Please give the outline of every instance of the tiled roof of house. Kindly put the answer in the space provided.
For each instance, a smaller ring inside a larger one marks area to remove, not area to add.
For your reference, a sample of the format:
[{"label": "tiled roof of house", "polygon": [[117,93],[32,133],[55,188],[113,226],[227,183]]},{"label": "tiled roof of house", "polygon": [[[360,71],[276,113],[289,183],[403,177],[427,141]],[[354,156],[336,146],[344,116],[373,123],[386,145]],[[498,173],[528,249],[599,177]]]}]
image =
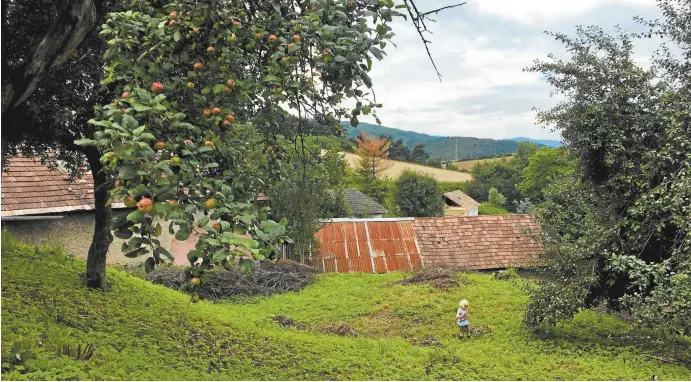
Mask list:
[{"label": "tiled roof of house", "polygon": [[362,216],[376,214],[384,214],[388,212],[384,207],[358,190],[353,188],[346,188],[344,191],[345,200],[350,208],[353,215],[358,216]]},{"label": "tiled roof of house", "polygon": [[476,201],[466,194],[459,190],[450,192],[444,193],[444,197],[448,199],[456,205],[467,209],[477,207],[481,204]]},{"label": "tiled roof of house", "polygon": [[[0,201],[2,217],[14,216],[37,215],[94,209],[93,192],[93,179],[90,172],[86,173],[83,177],[70,182],[67,174],[55,169],[50,169],[47,164],[42,164],[39,158],[29,158],[20,156],[9,159],[7,171],[2,171],[1,178],[1,194]],[[125,208],[124,203],[116,202],[111,204],[111,208]]]},{"label": "tiled roof of house", "polygon": [[39,158],[16,157],[9,159],[7,172],[2,171],[1,198],[1,206],[2,216],[30,215],[93,209],[93,181],[90,173],[80,179],[76,179],[73,183],[68,181],[68,176],[58,170],[52,170],[46,165],[42,164]]},{"label": "tiled roof of house", "polygon": [[466,269],[480,270],[533,265],[537,262],[536,256],[541,250],[540,244],[530,236],[538,228],[529,215],[490,215],[486,216],[450,216],[435,218],[416,218],[413,224],[424,268],[432,265],[455,266]]}]

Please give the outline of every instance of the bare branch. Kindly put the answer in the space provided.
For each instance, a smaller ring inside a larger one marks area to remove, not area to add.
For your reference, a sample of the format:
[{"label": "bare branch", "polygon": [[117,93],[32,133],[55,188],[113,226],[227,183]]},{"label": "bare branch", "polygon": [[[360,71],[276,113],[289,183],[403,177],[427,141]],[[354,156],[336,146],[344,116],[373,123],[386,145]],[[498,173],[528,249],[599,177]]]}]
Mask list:
[{"label": "bare branch", "polygon": [[443,10],[450,9],[464,5],[467,2],[442,7],[440,8],[425,12],[420,12],[417,7],[414,0],[404,0],[404,1],[412,22],[418,33],[425,47],[426,52],[441,83],[441,75],[431,55],[428,44],[432,43],[423,36],[423,32],[433,33],[428,30],[425,24],[425,19],[435,22],[435,20],[425,16],[438,13]]}]

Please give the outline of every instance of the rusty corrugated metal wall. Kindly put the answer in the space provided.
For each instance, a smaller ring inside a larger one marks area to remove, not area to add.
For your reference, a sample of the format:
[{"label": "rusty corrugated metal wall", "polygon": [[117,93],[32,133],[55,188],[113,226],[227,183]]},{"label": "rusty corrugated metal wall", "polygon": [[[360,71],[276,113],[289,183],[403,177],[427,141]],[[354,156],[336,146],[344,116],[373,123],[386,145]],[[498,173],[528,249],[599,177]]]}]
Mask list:
[{"label": "rusty corrugated metal wall", "polygon": [[319,244],[319,251],[314,261],[313,265],[324,272],[336,272],[345,273],[350,272],[383,273],[392,271],[420,269],[421,261],[414,234],[412,220],[378,219],[355,219],[351,220],[329,222],[314,235]]}]

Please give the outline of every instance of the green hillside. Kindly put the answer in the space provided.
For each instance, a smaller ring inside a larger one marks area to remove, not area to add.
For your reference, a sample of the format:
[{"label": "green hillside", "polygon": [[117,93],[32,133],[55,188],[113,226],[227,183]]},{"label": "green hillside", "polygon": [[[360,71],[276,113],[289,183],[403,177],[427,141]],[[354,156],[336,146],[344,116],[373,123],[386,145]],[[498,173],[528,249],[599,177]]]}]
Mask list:
[{"label": "green hillside", "polygon": [[[530,281],[519,279],[503,281],[481,274],[457,275],[458,284],[445,292],[429,285],[402,285],[398,283],[407,274],[323,274],[316,283],[300,292],[230,303],[191,303],[187,295],[153,284],[113,268],[108,268],[108,292],[86,290],[81,279],[86,263],[70,257],[61,250],[18,244],[2,233],[2,380],[473,380],[649,380],[653,374],[661,380],[691,380],[691,370],[681,364],[667,364],[643,355],[664,356],[672,344],[659,340],[652,331],[637,330],[619,319],[590,311],[580,312],[574,321],[552,328],[548,335],[535,336],[522,329],[521,321],[527,298],[521,287]],[[470,300],[471,324],[484,334],[459,342],[454,316],[460,297]],[[286,326],[278,325],[276,315],[292,319]]]},{"label": "green hillside", "polygon": [[342,122],[349,137],[355,137],[364,132],[369,135],[391,135],[394,140],[402,139],[404,144],[410,148],[418,144],[424,144],[426,152],[432,157],[439,157],[444,161],[456,159],[456,145],[458,145],[458,159],[471,159],[496,155],[508,154],[516,152],[518,147],[518,142],[511,140],[499,140],[469,137],[445,137],[435,136],[366,123],[359,123],[358,128],[352,128],[348,122]]}]

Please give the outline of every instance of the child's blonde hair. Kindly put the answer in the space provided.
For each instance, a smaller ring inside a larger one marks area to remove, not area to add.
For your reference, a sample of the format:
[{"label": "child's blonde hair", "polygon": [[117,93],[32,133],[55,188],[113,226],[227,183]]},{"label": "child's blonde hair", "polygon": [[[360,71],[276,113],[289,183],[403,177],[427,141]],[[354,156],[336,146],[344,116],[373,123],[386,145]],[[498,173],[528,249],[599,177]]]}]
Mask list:
[{"label": "child's blonde hair", "polygon": [[465,309],[467,309],[469,305],[468,301],[464,299],[459,302],[459,306],[460,306]]}]

